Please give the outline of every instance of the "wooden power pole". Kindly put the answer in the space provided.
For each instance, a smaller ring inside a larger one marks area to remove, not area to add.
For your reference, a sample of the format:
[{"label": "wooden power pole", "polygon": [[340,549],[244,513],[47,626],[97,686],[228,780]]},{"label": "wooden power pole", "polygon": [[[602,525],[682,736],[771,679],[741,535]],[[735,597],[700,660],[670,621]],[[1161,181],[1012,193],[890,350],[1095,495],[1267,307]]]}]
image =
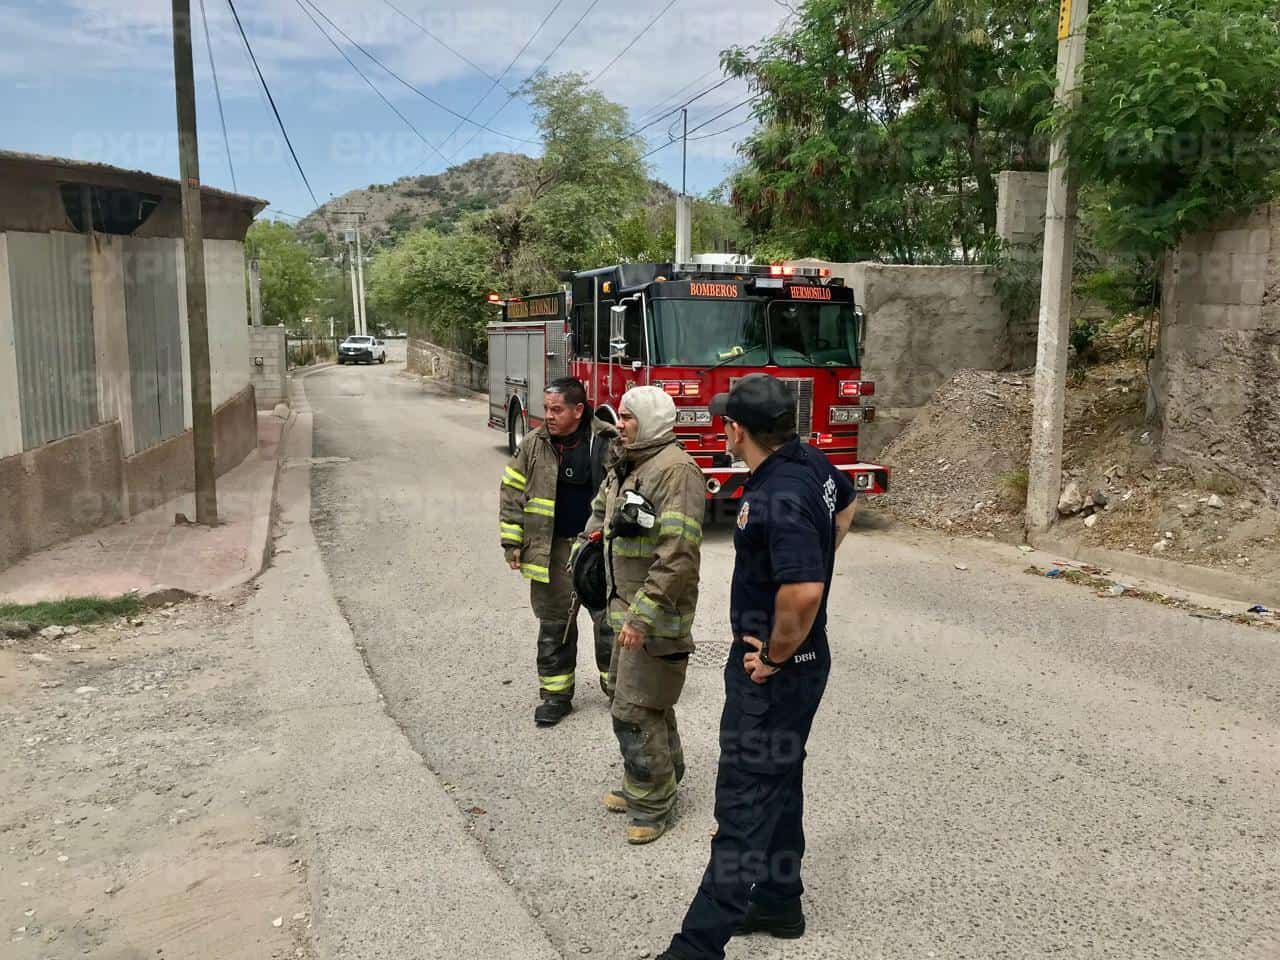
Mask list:
[{"label": "wooden power pole", "polygon": [[180,160],[181,195],[186,279],[185,289],[188,321],[189,361],[191,376],[196,523],[213,527],[218,523],[212,398],[205,270],[203,250],[202,205],[198,155],[197,123],[192,48],[192,24],[189,0],[172,0],[175,82]]},{"label": "wooden power pole", "polygon": [[[1027,532],[1045,531],[1056,519],[1061,486],[1065,394],[1072,301],[1071,285],[1076,211],[1076,190],[1063,137],[1057,135],[1051,147],[1041,287],[1035,387],[1026,512]],[[1077,80],[1084,61],[1088,0],[1060,0],[1056,89],[1055,99],[1059,107],[1078,103]]]}]

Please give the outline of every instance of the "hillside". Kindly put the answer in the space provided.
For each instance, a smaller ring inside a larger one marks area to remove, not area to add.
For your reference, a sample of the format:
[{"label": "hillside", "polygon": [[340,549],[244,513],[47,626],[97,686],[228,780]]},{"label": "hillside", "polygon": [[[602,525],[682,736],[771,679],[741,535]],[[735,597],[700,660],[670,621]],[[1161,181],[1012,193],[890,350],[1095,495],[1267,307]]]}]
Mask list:
[{"label": "hillside", "polygon": [[[452,167],[440,174],[404,177],[390,184],[372,184],[365,188],[353,190],[329,201],[299,223],[302,232],[325,231],[321,211],[362,210],[366,212],[364,224],[365,236],[370,243],[425,227],[445,228],[467,213],[496,208],[516,198],[530,176],[535,160],[521,154],[491,153]],[[672,201],[675,195],[669,186],[652,180],[649,205],[654,206]]]}]

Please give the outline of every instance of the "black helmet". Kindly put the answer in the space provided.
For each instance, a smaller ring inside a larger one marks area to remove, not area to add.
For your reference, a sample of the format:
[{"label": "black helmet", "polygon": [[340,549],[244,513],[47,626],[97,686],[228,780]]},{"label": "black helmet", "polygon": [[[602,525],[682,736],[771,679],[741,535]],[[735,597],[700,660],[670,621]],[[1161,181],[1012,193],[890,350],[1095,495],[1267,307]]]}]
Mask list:
[{"label": "black helmet", "polygon": [[607,593],[604,551],[601,539],[593,539],[588,541],[578,550],[574,559],[572,572],[574,589],[580,602],[591,611],[596,612],[603,610],[607,604]]}]

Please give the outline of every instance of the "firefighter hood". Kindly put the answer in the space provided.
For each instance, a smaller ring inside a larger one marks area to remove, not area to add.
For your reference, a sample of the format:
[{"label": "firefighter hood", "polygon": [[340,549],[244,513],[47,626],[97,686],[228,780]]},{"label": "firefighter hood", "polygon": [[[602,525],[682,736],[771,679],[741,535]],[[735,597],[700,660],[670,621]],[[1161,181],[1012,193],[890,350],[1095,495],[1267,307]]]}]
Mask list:
[{"label": "firefighter hood", "polygon": [[636,440],[627,450],[634,451],[649,450],[675,441],[674,428],[677,414],[674,400],[661,389],[653,386],[639,386],[627,391],[622,398],[621,405],[626,407],[635,417],[639,427]]}]

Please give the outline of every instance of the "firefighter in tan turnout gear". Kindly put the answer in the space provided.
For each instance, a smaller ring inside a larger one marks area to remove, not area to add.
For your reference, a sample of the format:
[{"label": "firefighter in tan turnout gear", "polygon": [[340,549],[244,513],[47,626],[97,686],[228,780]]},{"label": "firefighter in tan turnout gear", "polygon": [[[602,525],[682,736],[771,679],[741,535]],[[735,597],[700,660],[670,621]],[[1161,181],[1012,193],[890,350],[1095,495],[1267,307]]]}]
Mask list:
[{"label": "firefighter in tan turnout gear", "polygon": [[683,688],[689,657],[695,646],[690,635],[697,601],[705,485],[701,472],[673,435],[677,412],[671,398],[660,388],[644,386],[627,391],[620,404],[621,459],[609,472],[592,506],[592,516],[579,542],[584,543],[596,531],[603,531],[609,622],[618,637],[609,671],[613,688],[612,721],[624,762],[622,787],[606,795],[603,802],[611,811],[630,813],[627,841],[636,845],[656,840],[666,830],[675,806],[677,785],[685,768],[674,708]]},{"label": "firefighter in tan turnout gear", "polygon": [[[573,545],[591,515],[593,499],[615,455],[611,449],[618,436],[615,428],[592,415],[582,383],[573,377],[554,381],[544,393],[545,423],[528,434],[504,470],[500,488],[500,537],[507,564],[531,582],[531,607],[539,622],[537,661],[541,702],[535,711],[535,722],[542,726],[555,725],[572,711],[577,657],[577,624],[569,619],[573,597],[572,578],[567,568]],[[602,613],[593,617],[597,666],[603,690],[609,695],[608,672],[615,637]]]}]

